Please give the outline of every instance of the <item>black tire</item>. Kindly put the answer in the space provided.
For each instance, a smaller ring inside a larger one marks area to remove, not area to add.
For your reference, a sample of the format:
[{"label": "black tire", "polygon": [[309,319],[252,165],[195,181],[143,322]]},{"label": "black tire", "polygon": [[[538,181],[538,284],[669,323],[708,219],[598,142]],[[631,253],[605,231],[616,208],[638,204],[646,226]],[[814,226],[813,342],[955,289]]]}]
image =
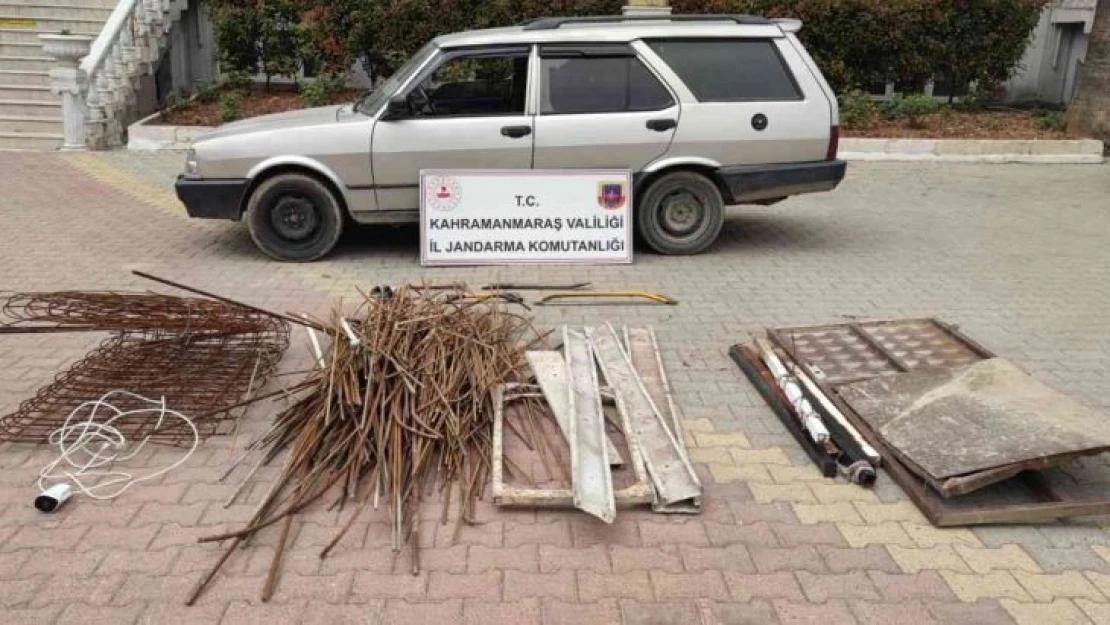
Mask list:
[{"label": "black tire", "polygon": [[262,182],[252,193],[248,202],[246,220],[252,238],[258,248],[274,259],[293,262],[307,262],[321,258],[333,249],[342,234],[344,223],[343,212],[339,202],[327,185],[312,176],[294,173],[277,175]]},{"label": "black tire", "polygon": [[690,255],[702,252],[716,240],[723,226],[725,209],[721,193],[712,181],[699,173],[688,171],[681,171],[666,174],[651,182],[637,204],[636,213],[637,231],[643,241],[653,250],[661,254],[672,255]]}]

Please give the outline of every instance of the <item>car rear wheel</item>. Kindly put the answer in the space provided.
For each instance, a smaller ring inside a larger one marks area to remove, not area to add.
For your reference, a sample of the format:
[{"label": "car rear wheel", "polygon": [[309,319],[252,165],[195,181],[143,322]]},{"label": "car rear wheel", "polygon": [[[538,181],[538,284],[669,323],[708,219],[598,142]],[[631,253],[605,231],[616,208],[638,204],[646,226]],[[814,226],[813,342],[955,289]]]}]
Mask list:
[{"label": "car rear wheel", "polygon": [[720,192],[714,183],[703,175],[687,170],[664,175],[651,183],[636,208],[638,233],[645,243],[656,252],[669,255],[690,255],[702,252],[716,240],[722,228],[724,219],[724,202]]},{"label": "car rear wheel", "polygon": [[278,261],[305,262],[318,259],[332,250],[341,235],[344,223],[343,214],[338,200],[324,183],[308,175],[289,173],[275,176],[262,182],[250,196],[247,209],[247,224],[253,241],[265,253]]}]

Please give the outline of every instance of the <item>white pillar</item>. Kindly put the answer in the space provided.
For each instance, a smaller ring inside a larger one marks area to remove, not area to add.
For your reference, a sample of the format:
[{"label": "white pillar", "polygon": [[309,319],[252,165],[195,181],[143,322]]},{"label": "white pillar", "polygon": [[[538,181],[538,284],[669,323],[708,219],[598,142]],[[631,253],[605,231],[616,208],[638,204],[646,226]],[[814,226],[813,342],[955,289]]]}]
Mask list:
[{"label": "white pillar", "polygon": [[86,110],[86,102],[89,86],[88,76],[79,66],[80,60],[89,53],[92,38],[87,36],[52,34],[40,34],[39,38],[45,54],[53,58],[57,65],[49,70],[49,76],[51,92],[62,96],[63,133],[63,150],[82,150],[86,148],[85,124]]}]

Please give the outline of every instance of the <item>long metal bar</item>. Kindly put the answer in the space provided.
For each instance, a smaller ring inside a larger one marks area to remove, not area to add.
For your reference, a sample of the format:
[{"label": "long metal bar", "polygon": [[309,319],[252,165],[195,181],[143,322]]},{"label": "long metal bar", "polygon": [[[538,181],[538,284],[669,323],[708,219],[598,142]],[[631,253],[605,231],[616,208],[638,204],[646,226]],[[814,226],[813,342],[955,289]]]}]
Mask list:
[{"label": "long metal bar", "polygon": [[582,332],[564,327],[564,346],[567,356],[568,402],[571,434],[571,462],[575,506],[607,523],[612,523],[616,514],[612,480],[605,442],[605,427],[593,353],[590,343]]},{"label": "long metal bar", "polygon": [[618,409],[627,416],[632,428],[630,439],[642,451],[647,470],[661,503],[667,505],[701,496],[701,487],[689,462],[678,448],[678,444],[622,348],[616,333],[610,325],[586,329],[598,363],[608,384],[613,390]]},{"label": "long metal bar", "polygon": [[[624,343],[632,366],[654,404],[663,414],[665,422],[670,428],[678,445],[678,450],[685,460],[689,462],[681,420],[665,370],[654,331],[650,327],[636,328],[625,327],[623,331]],[[668,504],[654,501],[653,510],[660,513],[698,513],[701,509],[701,498],[697,497],[690,500]]]},{"label": "long metal bar", "polygon": [[300,325],[316,329],[325,332],[329,332],[326,328],[307,320],[271,311],[193,287],[189,286],[134,269],[132,273],[137,276],[189,292],[204,296],[219,301],[247,309],[262,314]]},{"label": "long metal bar", "polygon": [[[569,444],[571,439],[570,427],[571,413],[567,402],[569,394],[566,359],[557,351],[528,351],[526,357],[549,405],[562,433]],[[622,466],[624,462],[610,437],[606,434],[606,443],[610,466]]]},{"label": "long metal bar", "polygon": [[[562,305],[553,303],[557,300],[570,299],[580,300],[585,299],[600,299],[611,301],[591,302],[585,305],[627,305],[631,304],[664,305],[678,305],[678,301],[665,295],[652,292],[620,291],[607,292],[599,291],[571,291],[567,292],[550,293],[539,300],[534,305]],[[619,299],[644,300],[639,302],[633,301],[614,301]],[[583,305],[579,302],[574,302],[573,305]]]},{"label": "long metal bar", "polygon": [[793,408],[803,427],[814,441],[819,444],[824,443],[829,437],[829,433],[821,417],[805,397],[800,384],[788,370],[778,357],[772,345],[766,339],[755,339],[761,358],[774,377],[777,384]]},{"label": "long metal bar", "polygon": [[825,477],[835,477],[837,473],[837,463],[824,447],[817,444],[802,428],[799,420],[790,407],[788,400],[777,385],[773,376],[756,352],[750,347],[738,344],[731,347],[729,351],[730,356],[764,399],[768,405]]},{"label": "long metal bar", "polygon": [[800,381],[807,396],[816,401],[817,405],[830,420],[836,422],[851,438],[854,444],[858,446],[861,452],[873,463],[877,465],[881,462],[881,455],[864,438],[841,411],[836,407],[809,376],[792,360],[788,363],[788,368],[795,378]]}]

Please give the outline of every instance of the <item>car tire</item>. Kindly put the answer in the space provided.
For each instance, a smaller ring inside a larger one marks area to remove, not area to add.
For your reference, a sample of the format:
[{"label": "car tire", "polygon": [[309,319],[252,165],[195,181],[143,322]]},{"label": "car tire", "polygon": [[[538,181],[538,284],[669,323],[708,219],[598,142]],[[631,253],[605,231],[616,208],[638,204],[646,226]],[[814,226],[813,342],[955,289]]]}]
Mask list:
[{"label": "car tire", "polygon": [[251,237],[259,249],[274,259],[291,262],[308,262],[321,258],[333,249],[343,232],[344,218],[339,201],[328,186],[312,176],[294,173],[275,175],[263,181],[252,193],[248,202],[246,220]]},{"label": "car tire", "polygon": [[663,175],[650,183],[637,205],[636,212],[637,231],[642,241],[658,253],[668,255],[690,255],[702,252],[716,240],[723,226],[724,218],[724,200],[717,186],[706,176],[690,171],[680,171]]}]

